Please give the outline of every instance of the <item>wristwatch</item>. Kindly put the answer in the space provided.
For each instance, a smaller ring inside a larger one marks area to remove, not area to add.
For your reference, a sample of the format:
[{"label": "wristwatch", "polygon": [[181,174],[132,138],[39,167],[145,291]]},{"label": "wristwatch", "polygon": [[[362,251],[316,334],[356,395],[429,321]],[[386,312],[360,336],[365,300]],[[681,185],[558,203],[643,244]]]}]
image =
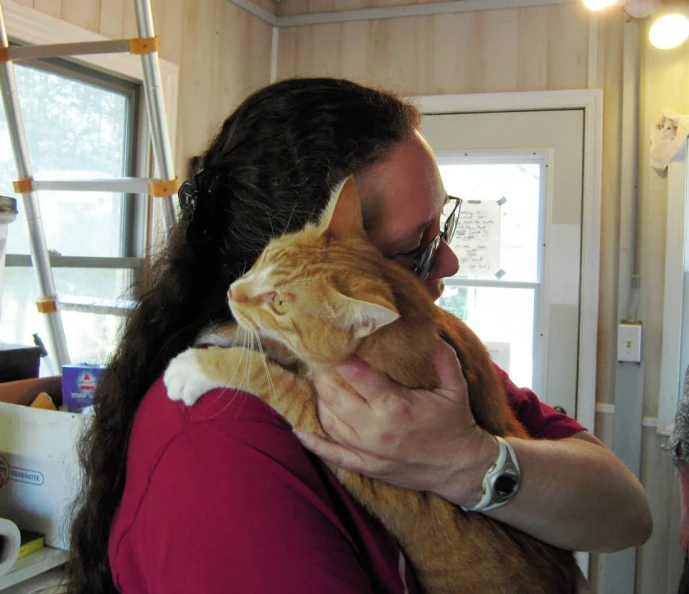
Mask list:
[{"label": "wristwatch", "polygon": [[507,440],[495,435],[499,448],[498,457],[494,463],[486,472],[483,479],[483,495],[477,504],[473,506],[459,506],[465,511],[488,511],[498,508],[512,499],[519,490],[521,478],[520,468],[514,450]]}]

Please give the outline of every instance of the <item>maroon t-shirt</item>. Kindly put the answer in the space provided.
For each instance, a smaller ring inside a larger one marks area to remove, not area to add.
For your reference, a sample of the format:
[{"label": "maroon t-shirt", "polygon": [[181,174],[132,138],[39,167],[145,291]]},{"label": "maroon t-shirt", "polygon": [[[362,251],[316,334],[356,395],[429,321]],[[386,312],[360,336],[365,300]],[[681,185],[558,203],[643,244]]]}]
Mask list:
[{"label": "maroon t-shirt", "polygon": [[[192,407],[168,399],[163,381],[158,379],[145,397],[136,416],[128,449],[126,487],[112,526],[109,544],[109,559],[116,586],[125,594],[401,594],[419,592],[396,544],[383,527],[354,501],[319,459],[305,450],[293,435],[290,427],[279,415],[252,395],[219,389],[209,392]],[[517,415],[534,437],[559,439],[584,430],[578,423],[539,402],[533,392],[515,387],[504,372],[500,373]]]}]

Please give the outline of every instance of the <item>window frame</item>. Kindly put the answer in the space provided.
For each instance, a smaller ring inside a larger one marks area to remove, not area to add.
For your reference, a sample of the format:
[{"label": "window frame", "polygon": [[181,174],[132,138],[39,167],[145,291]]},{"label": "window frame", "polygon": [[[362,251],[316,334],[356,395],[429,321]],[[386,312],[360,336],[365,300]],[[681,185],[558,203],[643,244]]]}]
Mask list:
[{"label": "window frame", "polygon": [[[3,4],[3,14],[8,36],[18,43],[34,45],[106,41],[111,39],[16,3]],[[79,56],[69,60],[91,70],[104,72],[143,86],[143,70],[141,57],[125,53],[115,53]],[[167,125],[171,147],[176,148],[179,76],[179,65],[161,58],[159,59],[161,88],[163,93]],[[152,169],[149,127],[145,116],[139,128],[138,147],[147,147],[137,152],[137,170],[147,176]],[[156,221],[151,221],[150,213],[146,213],[146,222],[149,228],[141,245],[135,246],[134,252],[146,254],[163,226]],[[142,96],[141,108],[145,113],[145,103]]]},{"label": "window frame", "polygon": [[537,393],[545,393],[545,355],[548,343],[548,302],[543,296],[548,294],[548,279],[545,268],[547,221],[548,212],[553,208],[550,202],[552,194],[547,185],[553,182],[548,176],[552,150],[533,151],[529,153],[507,149],[497,149],[488,151],[474,150],[454,154],[446,153],[436,156],[439,166],[466,163],[507,164],[519,164],[526,163],[539,165],[539,198],[536,281],[515,281],[499,279],[477,278],[467,278],[461,274],[461,266],[457,275],[443,279],[446,287],[473,288],[520,289],[533,291],[532,378],[532,389]]},{"label": "window frame", "polygon": [[[109,38],[58,19],[16,3],[5,3],[2,8],[8,37],[17,43],[35,45],[107,41]],[[143,86],[143,70],[141,58],[132,54],[117,53],[81,56],[69,60],[90,70],[103,72]],[[121,263],[127,268],[133,268],[136,263],[140,269],[150,254],[151,248],[162,229],[162,223],[152,219],[152,215],[157,215],[157,209],[148,209],[148,200],[138,200],[136,213],[145,223],[146,231],[132,240],[132,245],[125,250],[143,256],[134,261],[130,258],[123,258]],[[176,147],[179,75],[179,65],[159,58],[161,88],[163,93],[167,124],[171,147]],[[149,175],[152,168],[151,144],[148,121],[145,114],[138,131],[136,165],[137,174]],[[50,261],[52,267],[78,267],[73,257],[51,256]],[[26,256],[8,256],[6,265],[25,265]],[[99,267],[115,267],[108,258],[99,260]],[[91,269],[93,263],[86,259],[80,263]],[[139,108],[145,112],[145,102],[142,97]],[[98,308],[94,307],[93,312],[98,314]],[[69,306],[63,303],[65,309]]]},{"label": "window frame", "polygon": [[[128,100],[127,107],[126,149],[125,176],[137,177],[142,175],[140,154],[142,150],[140,145],[141,129],[147,125],[141,86],[129,80],[106,73],[66,59],[46,59],[21,61],[19,65],[37,69],[122,95]],[[49,255],[52,267],[88,268],[113,267],[139,269],[145,251],[147,210],[145,196],[130,193],[122,196],[122,215],[120,223],[120,236],[123,240],[120,254],[115,257],[99,257],[61,256]],[[6,258],[6,266],[32,266],[26,254],[7,253]],[[12,38],[9,45],[22,45]],[[119,260],[119,266],[112,265],[118,263],[111,260]],[[39,199],[43,196],[44,192],[39,192]],[[50,196],[51,192],[45,191],[46,195]]]},{"label": "window frame", "polygon": [[[141,273],[164,232],[160,201],[142,197],[129,212],[130,219],[122,218],[124,225],[130,224],[134,227],[143,221],[143,232],[129,234],[129,242],[123,243],[122,258],[79,259],[74,257],[50,256],[51,268],[94,269],[120,268],[131,271],[134,276]],[[22,4],[12,2],[3,4],[3,15],[8,37],[15,43],[27,45],[43,45],[108,41],[109,38],[37,11]],[[81,56],[69,58],[70,63],[78,64],[90,71],[105,73],[143,87],[143,66],[141,57],[125,53],[112,53]],[[160,76],[159,80],[164,98],[165,116],[171,147],[176,147],[179,71],[178,65],[160,58],[159,63]],[[130,306],[114,295],[112,299],[93,299],[75,298],[71,300],[60,297],[60,309],[64,311],[122,315]],[[135,173],[137,177],[151,177],[153,170],[151,140],[145,114],[137,132],[135,160],[136,164]],[[25,255],[13,256],[5,264],[25,267],[32,257]],[[138,110],[145,112],[145,101],[142,95]]]}]

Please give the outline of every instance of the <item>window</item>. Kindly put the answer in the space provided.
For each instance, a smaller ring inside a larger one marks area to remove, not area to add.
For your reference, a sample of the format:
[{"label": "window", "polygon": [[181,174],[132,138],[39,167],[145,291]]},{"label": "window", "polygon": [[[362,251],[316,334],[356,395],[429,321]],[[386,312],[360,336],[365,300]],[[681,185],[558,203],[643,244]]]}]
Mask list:
[{"label": "window", "polygon": [[[102,179],[136,175],[138,125],[140,118],[139,85],[63,61],[46,62],[15,65],[18,93],[34,176],[38,180],[67,180]],[[114,346],[121,319],[118,315],[86,313],[70,302],[84,301],[83,297],[112,301],[126,296],[138,266],[144,230],[142,204],[137,196],[116,193],[61,191],[39,193],[40,211],[47,245],[50,252],[56,289],[60,302],[69,353],[72,361],[104,362]],[[7,256],[0,323],[0,339],[5,342],[32,344],[32,334],[37,333],[46,341],[47,333],[42,315],[37,312],[35,304],[38,293],[34,270],[30,265],[30,240],[22,197],[13,193],[12,185],[16,172],[4,111],[0,116],[0,194],[17,197],[19,215],[8,228]]]},{"label": "window", "polygon": [[538,308],[542,275],[542,208],[545,157],[511,155],[506,157],[492,156],[440,158],[440,169],[447,193],[464,198],[456,235],[451,246],[460,259],[460,268],[456,276],[446,280],[446,288],[438,304],[461,318],[484,340],[495,362],[508,372],[517,385],[533,387],[539,343],[538,338],[540,325]]}]

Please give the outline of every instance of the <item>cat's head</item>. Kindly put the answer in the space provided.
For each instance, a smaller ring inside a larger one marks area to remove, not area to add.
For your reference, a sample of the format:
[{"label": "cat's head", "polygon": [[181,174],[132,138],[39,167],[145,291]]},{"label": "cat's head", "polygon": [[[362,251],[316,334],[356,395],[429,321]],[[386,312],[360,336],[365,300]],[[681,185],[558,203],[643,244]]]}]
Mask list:
[{"label": "cat's head", "polygon": [[307,225],[304,229],[272,240],[252,268],[231,285],[228,295],[233,316],[240,325],[263,336],[279,341],[312,366],[319,367],[339,362],[353,353],[362,340],[380,328],[396,321],[399,317],[392,290],[382,278],[381,267],[390,265],[368,241],[364,232],[359,198],[353,178],[349,178],[334,195],[318,223]]}]

